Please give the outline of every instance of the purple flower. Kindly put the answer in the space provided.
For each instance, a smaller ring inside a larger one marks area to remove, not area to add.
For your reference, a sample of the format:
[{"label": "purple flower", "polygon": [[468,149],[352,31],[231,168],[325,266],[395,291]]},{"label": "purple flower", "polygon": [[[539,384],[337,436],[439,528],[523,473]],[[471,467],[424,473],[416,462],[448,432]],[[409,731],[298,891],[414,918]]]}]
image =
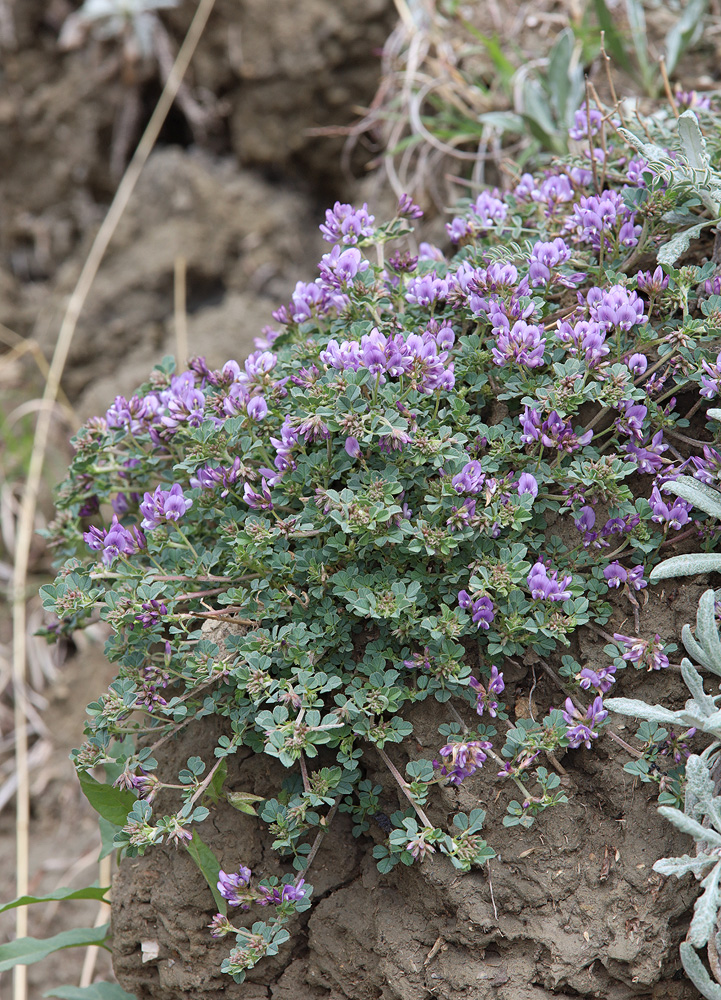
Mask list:
[{"label": "purple flower", "polygon": [[597,739],[598,733],[593,729],[608,717],[608,711],[604,709],[602,697],[598,695],[583,716],[576,708],[571,699],[567,698],[565,704],[564,719],[569,727],[566,734],[569,739],[569,747],[576,748],[583,744],[590,749],[592,739]]},{"label": "purple flower", "polygon": [[541,416],[539,411],[526,405],[523,412],[519,418],[523,434],[521,439],[523,443],[529,444],[538,440],[540,436]]},{"label": "purple flower", "polygon": [[623,285],[617,284],[605,290],[601,290],[600,297],[591,297],[589,293],[588,299],[591,317],[608,330],[617,328],[626,331],[637,325],[643,325],[649,321],[644,314],[644,303],[635,291],[626,289]]},{"label": "purple flower", "polygon": [[268,410],[267,404],[263,396],[254,396],[248,401],[247,408],[247,414],[253,421],[258,422],[262,421],[267,416]]},{"label": "purple flower", "polygon": [[469,741],[449,744],[441,748],[439,754],[445,759],[443,763],[434,761],[434,766],[440,769],[441,775],[449,777],[450,784],[458,785],[467,777],[473,774],[481,768],[487,759],[486,751],[492,748],[492,744],[487,741]]},{"label": "purple flower", "polygon": [[669,666],[669,660],[663,651],[664,647],[659,634],[656,634],[653,640],[646,640],[631,637],[614,632],[613,639],[623,648],[622,659],[632,663],[640,670],[644,665],[648,671],[664,669]]},{"label": "purple flower", "polygon": [[710,110],[711,106],[710,98],[708,96],[701,94],[694,90],[685,91],[677,89],[674,96],[677,103],[683,110],[693,109],[704,110]]},{"label": "purple flower", "polygon": [[449,287],[448,280],[439,277],[434,273],[411,279],[408,283],[405,298],[409,303],[429,307],[437,301],[447,299]]},{"label": "purple flower", "polygon": [[226,899],[230,905],[234,907],[244,905],[247,909],[247,894],[238,891],[247,887],[251,878],[251,870],[244,866],[240,866],[239,870],[235,873],[227,874],[221,868],[219,875],[217,886],[218,891],[222,897]]},{"label": "purple flower", "polygon": [[615,676],[616,668],[615,664],[611,663],[602,667],[595,671],[587,667],[583,668],[577,676],[581,688],[587,690],[593,687],[601,694],[607,693],[615,682]]},{"label": "purple flower", "polygon": [[167,606],[163,603],[156,600],[151,600],[142,604],[142,613],[135,616],[135,620],[140,622],[144,628],[148,628],[157,623],[161,617],[167,615]]},{"label": "purple flower", "polygon": [[186,498],[179,484],[173,484],[170,490],[163,490],[159,485],[153,493],[145,492],[144,500],[140,505],[140,511],[144,516],[141,526],[147,530],[152,530],[169,521],[178,521],[193,504],[192,499]]},{"label": "purple flower", "polygon": [[529,280],[532,287],[546,285],[551,281],[553,273],[559,266],[570,259],[572,251],[561,237],[557,237],[551,242],[538,242],[532,247],[529,263]]},{"label": "purple flower", "polygon": [[492,356],[496,365],[503,366],[507,363],[523,365],[529,368],[541,367],[544,363],[544,350],[547,342],[542,338],[543,330],[541,326],[527,324],[524,320],[519,320],[514,323],[513,327],[507,330],[501,329],[497,335],[497,346],[492,348]]},{"label": "purple flower", "polygon": [[342,243],[348,245],[357,243],[359,239],[372,236],[374,232],[374,216],[368,214],[368,207],[365,202],[360,209],[355,209],[352,205],[336,202],[332,210],[328,209],[325,214],[325,223],[319,227],[323,238],[330,243]]},{"label": "purple flower", "polygon": [[404,192],[399,199],[397,210],[398,217],[405,217],[411,219],[423,218],[423,211],[413,200],[410,194]]},{"label": "purple flower", "polygon": [[471,609],[472,615],[472,620],[477,623],[477,626],[487,630],[495,617],[494,605],[489,597],[483,596],[477,599],[473,600],[466,590],[461,590],[458,595],[459,606],[464,609]]},{"label": "purple flower", "polygon": [[287,901],[297,901],[303,899],[305,894],[305,880],[301,878],[296,886],[292,883],[286,883],[276,887],[259,886],[258,890],[260,894],[257,901],[260,906],[272,905],[278,906]]},{"label": "purple flower", "polygon": [[482,715],[487,707],[490,716],[494,718],[497,716],[498,703],[492,696],[503,692],[505,688],[505,684],[503,675],[495,665],[491,667],[491,677],[486,687],[479,680],[472,676],[469,681],[470,686],[477,693],[476,710],[478,715]]},{"label": "purple flower", "polygon": [[111,566],[120,555],[131,555],[136,553],[145,546],[145,538],[142,532],[136,528],[128,529],[119,523],[117,515],[113,515],[111,526],[106,530],[93,527],[83,534],[83,539],[93,551],[102,551],[101,559],[104,565]]},{"label": "purple flower", "polygon": [[344,447],[348,455],[353,458],[359,458],[362,453],[358,440],[352,436],[346,438]]},{"label": "purple flower", "polygon": [[648,366],[648,361],[645,355],[639,353],[635,353],[629,357],[627,363],[630,370],[637,376],[644,374]]},{"label": "purple flower", "polygon": [[643,565],[637,565],[628,571],[628,585],[637,591],[646,588],[648,585],[647,581],[643,578],[644,569]]},{"label": "purple flower", "polygon": [[[574,114],[574,126],[568,130],[569,137],[574,140],[579,141],[589,136],[595,136],[600,131],[603,121],[603,115],[597,108],[588,108],[585,102]],[[589,130],[589,121],[590,123],[590,133]]]},{"label": "purple flower", "polygon": [[535,499],[538,495],[539,489],[537,481],[534,476],[529,473],[523,472],[519,478],[517,488],[518,495],[529,494]]},{"label": "purple flower", "polygon": [[618,588],[621,584],[625,584],[628,578],[628,574],[626,570],[618,561],[614,561],[606,566],[603,571],[603,575],[607,582],[609,588]]},{"label": "purple flower", "polygon": [[665,274],[660,265],[656,267],[653,273],[640,271],[636,276],[637,289],[648,295],[657,295],[668,287],[669,283],[669,276]]},{"label": "purple flower", "polygon": [[571,592],[565,589],[572,581],[572,575],[564,576],[559,582],[558,577],[558,571],[554,571],[549,575],[544,563],[539,559],[527,576],[527,584],[534,600],[548,600],[558,602],[567,601],[571,596]]},{"label": "purple flower", "polygon": [[244,483],[244,488],[243,499],[249,506],[255,509],[266,510],[272,510],[273,508],[271,492],[266,479],[261,477],[261,486],[259,492],[254,491],[248,482]]},{"label": "purple flower", "polygon": [[363,259],[360,251],[355,247],[350,247],[344,250],[337,244],[328,254],[323,255],[319,264],[322,281],[334,289],[340,289],[352,285],[354,278],[360,273],[368,269],[369,262]]}]

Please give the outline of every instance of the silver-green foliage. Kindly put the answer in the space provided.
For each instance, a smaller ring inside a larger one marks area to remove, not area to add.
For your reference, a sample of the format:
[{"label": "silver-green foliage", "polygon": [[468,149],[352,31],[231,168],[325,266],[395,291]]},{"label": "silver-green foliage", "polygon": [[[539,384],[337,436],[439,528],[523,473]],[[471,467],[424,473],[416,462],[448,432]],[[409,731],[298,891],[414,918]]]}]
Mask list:
[{"label": "silver-green foliage", "polygon": [[657,255],[659,263],[671,265],[689,248],[690,240],[697,238],[705,227],[717,223],[721,214],[721,174],[714,168],[694,110],[687,110],[680,115],[677,123],[679,146],[676,156],[672,157],[668,149],[651,142],[645,142],[625,128],[618,128],[622,137],[641,154],[648,163],[651,171],[664,179],[669,189],[684,188],[691,190],[697,195],[713,218],[700,221],[677,233],[661,247]]},{"label": "silver-green foliage", "polygon": [[[683,678],[691,695],[683,709],[675,711],[633,699],[614,698],[606,701],[607,707],[617,713],[683,727],[693,726],[713,739],[702,755],[690,755],[686,765],[686,791],[683,811],[667,806],[659,807],[660,814],[696,841],[696,854],[658,860],[652,868],[661,874],[680,878],[690,872],[701,882],[702,893],[697,900],[687,938],[680,948],[681,959],[687,975],[707,1000],[721,1000],[721,986],[711,979],[696,950],[706,947],[712,935],[716,935],[716,947],[721,949],[721,935],[716,931],[721,903],[721,796],[716,795],[712,772],[719,759],[721,748],[721,712],[717,707],[721,694],[711,695],[706,693],[702,676],[687,657],[681,663]],[[687,651],[704,669],[721,678],[721,639],[716,621],[716,592],[709,588],[699,600],[695,633],[688,624],[682,629],[682,640]],[[690,500],[687,485],[680,481],[670,484],[678,495]],[[701,485],[690,479],[695,486]]]},{"label": "silver-green foliage", "polygon": [[[690,553],[670,558],[657,565],[650,574],[650,580],[653,584],[663,579],[687,575],[712,572],[721,570],[721,553]],[[714,517],[721,518],[721,494],[716,489],[689,476],[681,476],[676,480],[665,483],[663,487],[664,491],[673,493]],[[708,416],[717,419],[721,414],[721,410],[709,409]]]}]

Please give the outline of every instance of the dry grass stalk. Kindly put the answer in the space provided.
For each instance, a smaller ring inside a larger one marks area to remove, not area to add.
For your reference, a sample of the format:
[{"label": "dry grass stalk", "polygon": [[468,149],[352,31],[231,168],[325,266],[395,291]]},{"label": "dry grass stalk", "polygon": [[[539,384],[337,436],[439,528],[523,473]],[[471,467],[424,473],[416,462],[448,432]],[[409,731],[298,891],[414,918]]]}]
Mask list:
[{"label": "dry grass stalk", "polygon": [[[52,409],[59,393],[60,382],[79,317],[108,246],[133,192],[144,165],[157,140],[161,128],[174,101],[216,0],[201,0],[156,106],[95,238],[68,304],[46,380],[42,407],[39,414],[17,530],[12,591],[14,713],[17,787],[16,804],[16,891],[18,896],[26,894],[28,887],[29,804],[28,707],[25,683],[27,657],[26,584],[35,513],[50,429]],[[13,1000],[27,1000],[27,968],[21,965],[15,968]],[[16,911],[16,937],[27,936],[27,908],[19,907]]]}]

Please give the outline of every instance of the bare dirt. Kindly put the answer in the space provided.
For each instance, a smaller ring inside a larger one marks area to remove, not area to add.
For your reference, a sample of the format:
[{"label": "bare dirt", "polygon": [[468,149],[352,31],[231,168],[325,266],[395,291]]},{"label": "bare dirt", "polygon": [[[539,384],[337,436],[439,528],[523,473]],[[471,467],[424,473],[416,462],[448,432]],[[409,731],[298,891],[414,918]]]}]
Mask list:
[{"label": "bare dirt", "polygon": [[[567,751],[561,762],[569,804],[544,813],[529,832],[502,827],[508,793],[489,768],[457,788],[445,787],[428,808],[432,822],[445,826],[455,811],[483,807],[487,812],[484,834],[498,855],[486,870],[460,875],[444,858],[430,857],[421,865],[380,876],[371,857],[372,846],[385,838],[380,826],[356,841],[344,817],[335,820],[309,875],[317,901],[278,956],[260,964],[240,986],[217,971],[230,946],[211,940],[206,926],[216,911],[208,888],[189,857],[163,848],[122,862],[113,887],[114,969],[120,983],[143,1000],[170,1000],[175,996],[284,1000],[418,1000],[425,997],[524,1000],[583,997],[689,1000],[698,994],[678,973],[677,946],[686,933],[688,912],[697,892],[694,880],[665,879],[651,870],[656,858],[686,851],[688,841],[657,814],[650,786],[638,786],[622,769],[629,756],[604,736],[592,750]],[[207,823],[202,835],[228,871],[243,863],[259,874],[283,874],[272,852],[266,824],[222,804]],[[641,634],[660,632],[669,642],[694,615],[702,587],[690,585],[672,600],[658,587],[640,616]],[[268,796],[276,792],[284,772],[277,762],[248,752],[229,759],[228,788]],[[532,664],[507,673],[507,702],[526,715],[531,695],[533,712],[540,714],[563,701],[563,693],[542,673],[534,687]],[[616,691],[673,704],[683,702],[683,684],[674,668],[651,677],[628,670],[621,675]],[[168,780],[192,753],[209,758],[219,731],[216,719],[177,739],[166,762]],[[444,708],[431,702],[413,709],[415,757],[433,757],[439,746],[438,725],[445,719]],[[402,806],[381,761],[367,775],[388,789],[380,809],[387,814]],[[583,663],[601,661],[604,639],[582,629],[579,640]],[[630,606],[619,603],[610,630],[627,629]],[[158,960],[142,964],[141,942],[158,941]],[[616,717],[613,729],[631,740],[635,727]],[[395,761],[402,771],[406,762],[398,751]]]}]

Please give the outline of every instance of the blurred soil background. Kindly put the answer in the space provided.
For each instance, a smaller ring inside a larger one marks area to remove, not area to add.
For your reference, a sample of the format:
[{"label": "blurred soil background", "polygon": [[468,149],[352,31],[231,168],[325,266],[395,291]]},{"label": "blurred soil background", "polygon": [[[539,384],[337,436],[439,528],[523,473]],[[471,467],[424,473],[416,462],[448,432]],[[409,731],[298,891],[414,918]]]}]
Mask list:
[{"label": "blurred soil background", "polygon": [[[51,491],[68,467],[70,435],[88,415],[103,413],[116,394],[129,395],[161,358],[178,350],[173,297],[179,262],[185,274],[188,355],[205,355],[211,367],[248,354],[274,309],[288,300],[297,281],[313,281],[319,256],[328,249],[317,232],[324,210],[335,201],[366,201],[379,219],[392,210],[401,187],[410,191],[427,211],[422,237],[444,243],[444,211],[474,183],[509,184],[515,163],[540,147],[478,126],[459,139],[459,129],[484,113],[514,111],[514,82],[477,36],[495,40],[511,67],[540,67],[560,33],[572,23],[592,40],[599,32],[593,4],[577,0],[528,2],[401,0],[217,0],[181,92],[108,250],[77,327],[56,412],[38,516],[38,528],[52,517]],[[37,407],[62,315],[98,226],[150,115],[196,6],[189,0],[161,13],[151,55],[136,59],[121,39],[99,40],[72,20],[80,4],[66,0],[0,0],[0,585],[10,584],[18,509]],[[53,648],[30,636],[28,669],[32,778],[31,891],[41,893],[63,885],[82,886],[96,879],[99,841],[95,821],[74,780],[67,752],[81,741],[85,704],[105,688],[114,673],[102,656],[102,627],[73,646]],[[14,897],[13,737],[9,610],[0,603],[0,900]],[[685,88],[718,89],[720,9],[711,2],[701,40],[679,65],[675,77]],[[97,904],[70,903],[30,910],[30,933],[41,937],[95,920]],[[30,997],[40,997],[48,987],[78,981],[84,956],[80,948],[29,968]],[[37,588],[52,579],[52,557],[39,538],[33,544],[28,600],[31,632],[43,623]],[[649,51],[663,38],[680,5],[648,3]],[[608,96],[605,69],[589,42],[588,71],[602,95]],[[618,94],[641,94],[638,80],[615,70]],[[13,913],[0,916],[0,942],[13,939]],[[622,4],[608,5],[620,33],[625,31]],[[99,957],[96,974],[111,978],[108,956]],[[10,974],[0,974],[0,989],[9,990]],[[428,124],[439,113],[442,129]]]}]

